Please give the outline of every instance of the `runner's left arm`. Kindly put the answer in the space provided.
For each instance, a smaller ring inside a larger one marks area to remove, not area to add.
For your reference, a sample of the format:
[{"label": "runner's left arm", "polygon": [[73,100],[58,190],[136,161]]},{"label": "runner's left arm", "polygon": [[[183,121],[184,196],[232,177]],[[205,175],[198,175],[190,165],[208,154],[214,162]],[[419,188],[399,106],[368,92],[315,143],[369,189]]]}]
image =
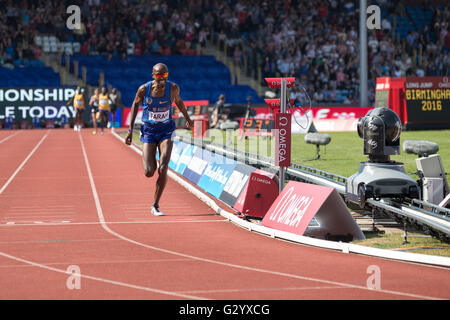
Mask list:
[{"label": "runner's left arm", "polygon": [[183,115],[186,120],[188,129],[192,129],[194,125],[192,120],[191,120],[183,101],[180,96],[180,89],[177,85],[173,83],[172,85],[171,92],[171,99],[176,105],[179,110]]}]

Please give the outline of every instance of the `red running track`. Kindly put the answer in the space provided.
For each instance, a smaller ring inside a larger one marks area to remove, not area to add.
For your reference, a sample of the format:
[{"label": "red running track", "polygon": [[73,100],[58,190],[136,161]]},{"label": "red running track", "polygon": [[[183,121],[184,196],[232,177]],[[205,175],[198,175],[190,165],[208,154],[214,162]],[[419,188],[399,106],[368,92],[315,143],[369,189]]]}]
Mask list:
[{"label": "red running track", "polygon": [[[450,299],[450,269],[388,260],[316,248],[274,239],[250,232],[228,222],[170,178],[160,206],[167,216],[154,218],[150,213],[156,177],[149,179],[143,176],[140,156],[109,133],[104,136],[93,136],[89,129],[80,133],[68,130],[0,131],[0,289],[0,299],[213,299],[232,300],[263,299],[267,300],[288,299]],[[367,289],[368,278],[373,274],[367,272],[370,266],[378,266],[380,289]],[[67,270],[76,270],[77,274],[69,274]]]}]

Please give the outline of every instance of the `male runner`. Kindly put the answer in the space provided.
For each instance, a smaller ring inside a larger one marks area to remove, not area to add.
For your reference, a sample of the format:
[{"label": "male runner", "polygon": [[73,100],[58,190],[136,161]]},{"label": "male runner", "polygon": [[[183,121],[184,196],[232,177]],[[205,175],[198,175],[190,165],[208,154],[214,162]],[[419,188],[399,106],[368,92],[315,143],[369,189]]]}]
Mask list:
[{"label": "male runner", "polygon": [[95,135],[97,132],[97,117],[99,102],[98,95],[98,91],[97,87],[94,91],[94,93],[91,97],[89,103],[90,108],[91,106],[91,115],[94,129],[93,134]]},{"label": "male runner", "polygon": [[82,116],[85,106],[85,100],[86,100],[81,88],[78,86],[74,95],[66,105],[70,105],[72,102],[74,108],[76,112],[74,123],[74,131],[80,131],[83,123]]},{"label": "male runner", "polygon": [[[183,101],[180,96],[180,89],[177,84],[167,80],[168,76],[168,69],[165,64],[159,63],[154,66],[152,75],[154,80],[140,86],[135,97],[132,107],[130,124],[125,142],[126,144],[130,145],[132,141],[133,131],[135,120],[140,104],[143,103],[143,110],[141,132],[141,137],[140,139],[143,143],[143,164],[144,172],[146,177],[152,177],[157,169],[158,171],[158,178],[156,182],[156,188],[154,196],[154,202],[150,212],[157,216],[161,216],[165,214],[159,210],[159,202],[167,181],[167,176],[168,166],[171,155],[173,143],[172,137],[176,128],[175,123],[172,118],[172,101],[184,116],[187,123],[187,128],[192,129],[194,125],[188,114]],[[157,168],[156,157],[157,147],[160,155],[159,167]]]}]

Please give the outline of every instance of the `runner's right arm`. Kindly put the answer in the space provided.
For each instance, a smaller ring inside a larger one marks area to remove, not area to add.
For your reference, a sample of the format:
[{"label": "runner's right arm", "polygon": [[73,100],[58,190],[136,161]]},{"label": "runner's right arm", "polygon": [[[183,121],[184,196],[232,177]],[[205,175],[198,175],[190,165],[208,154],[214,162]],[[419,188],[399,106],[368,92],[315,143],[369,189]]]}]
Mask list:
[{"label": "runner's right arm", "polygon": [[140,106],[145,98],[145,94],[146,90],[145,85],[142,85],[138,90],[132,105],[131,112],[131,116],[130,123],[127,136],[125,140],[126,145],[131,145],[132,139],[135,120]]}]

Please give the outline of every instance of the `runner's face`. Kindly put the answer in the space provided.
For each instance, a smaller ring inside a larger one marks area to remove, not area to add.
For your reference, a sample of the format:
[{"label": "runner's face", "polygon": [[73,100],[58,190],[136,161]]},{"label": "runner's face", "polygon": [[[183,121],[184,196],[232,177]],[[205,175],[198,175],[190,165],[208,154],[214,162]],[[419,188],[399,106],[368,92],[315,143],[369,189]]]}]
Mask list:
[{"label": "runner's face", "polygon": [[152,75],[158,87],[161,87],[165,85],[167,81],[167,77],[162,76],[166,73],[167,73],[167,69],[166,71],[165,68],[154,67]]}]

